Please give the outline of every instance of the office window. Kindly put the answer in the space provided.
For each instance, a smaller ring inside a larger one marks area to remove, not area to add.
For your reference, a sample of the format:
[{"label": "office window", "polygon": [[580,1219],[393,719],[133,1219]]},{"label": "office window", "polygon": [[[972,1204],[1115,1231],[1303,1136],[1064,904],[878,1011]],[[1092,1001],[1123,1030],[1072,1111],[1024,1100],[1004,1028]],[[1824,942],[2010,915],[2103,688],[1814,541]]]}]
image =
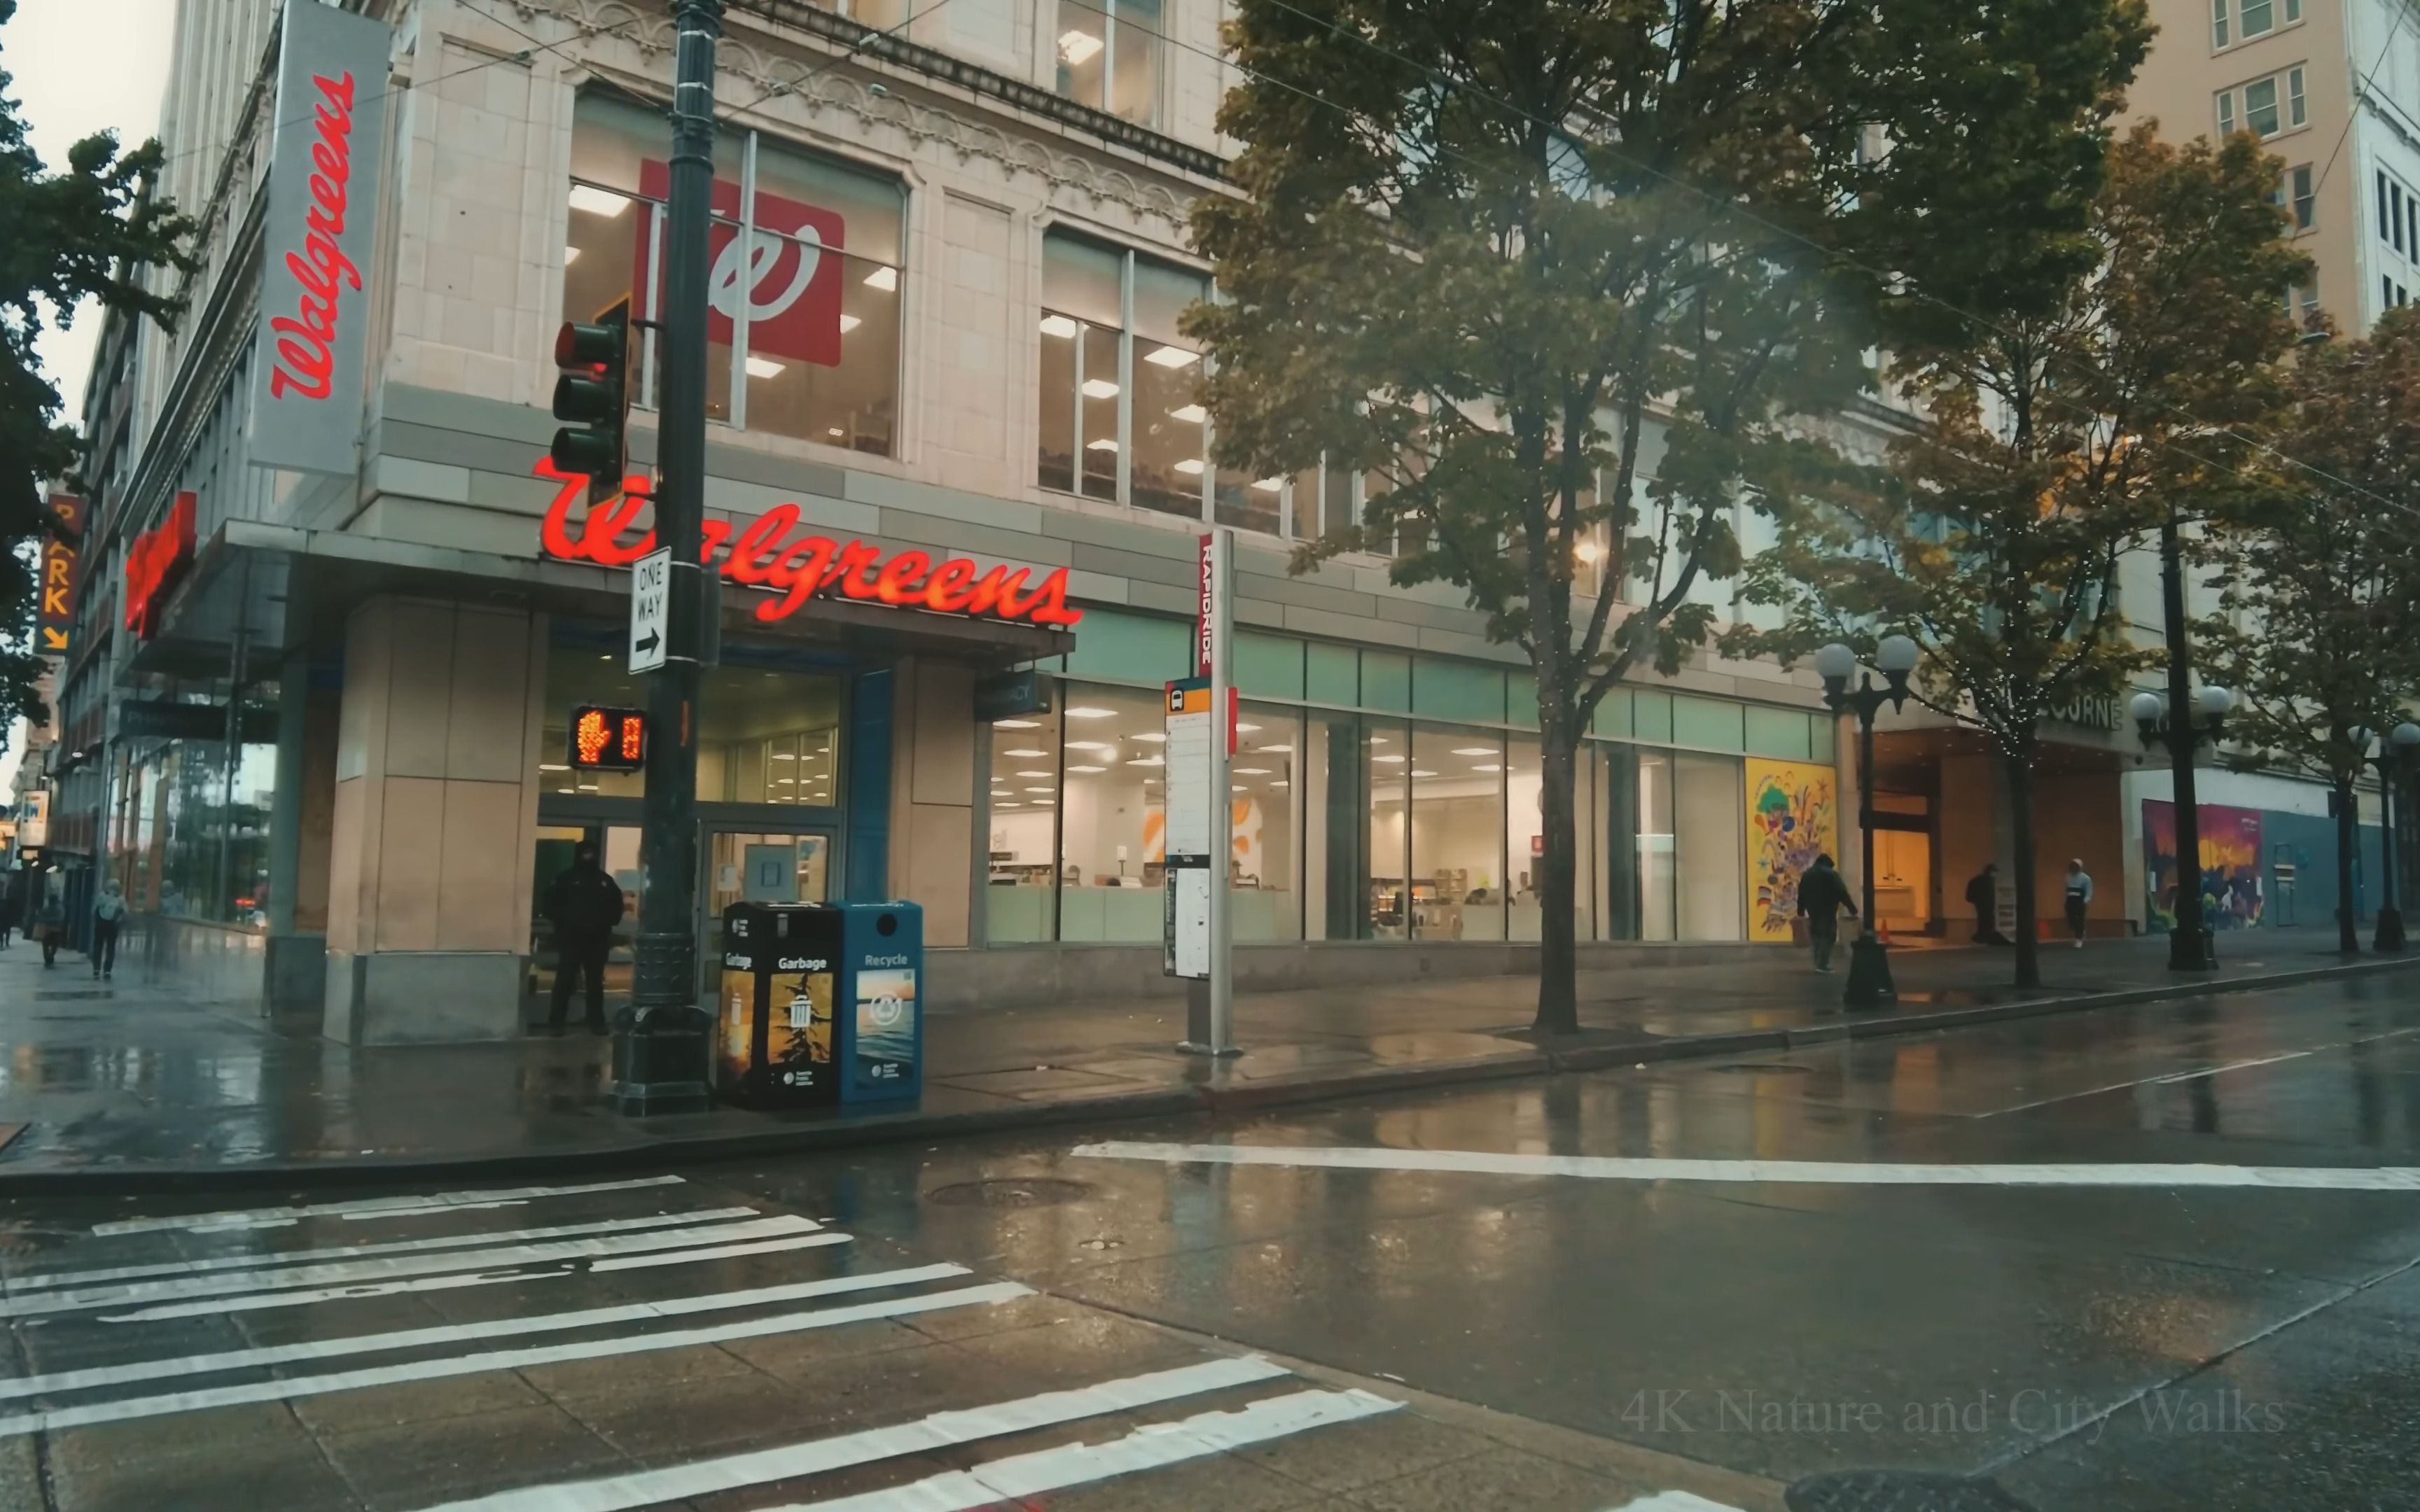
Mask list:
[{"label": "office window", "polygon": [[[899,376],[903,196],[898,181],[792,148],[746,130],[726,130],[718,136],[710,251],[719,268],[750,265],[753,279],[715,278],[708,317],[708,413],[721,423],[885,455],[894,449]],[[660,115],[617,99],[584,94],[576,105],[563,290],[566,317],[589,318],[628,296],[638,319],[653,319],[662,293],[659,267],[669,176]],[[658,342],[650,331],[640,337],[640,404],[658,404]]]},{"label": "office window", "polygon": [[2223,48],[2228,45],[2230,39],[2229,27],[2229,10],[2231,0],[2212,0],[2212,44],[2214,48]]},{"label": "office window", "polygon": [[2299,67],[2288,71],[2288,124],[2294,127],[2304,126],[2307,120],[2304,84],[2304,70]]},{"label": "office window", "polygon": [[910,0],[809,0],[815,8],[829,10],[877,30],[887,30],[906,21],[909,16]]},{"label": "office window", "polygon": [[1500,732],[1424,725],[1415,727],[1410,736],[1412,932],[1416,938],[1501,941],[1506,938],[1506,902],[1516,890],[1510,883],[1505,852],[1505,751]]},{"label": "office window", "polygon": [[2394,286],[2392,279],[2381,276],[2381,308],[2392,308],[2394,303]]},{"label": "office window", "polygon": [[2388,179],[2382,170],[2375,173],[2376,198],[2379,238],[2382,240],[2388,238],[2390,232],[2387,204]]},{"label": "office window", "polygon": [[2255,82],[2244,86],[2242,93],[2245,128],[2264,138],[2276,134],[2281,129],[2278,103],[2278,87],[2276,80],[2273,78]]},{"label": "office window", "polygon": [[1056,711],[1001,721],[992,726],[988,809],[987,883],[985,912],[987,940],[995,944],[1049,941],[1058,936],[1058,800],[1060,795],[1061,720]]},{"label": "office window", "polygon": [[[1053,235],[1046,238],[1043,306],[1040,316],[1038,482],[1044,486],[1195,518],[1205,517],[1214,480],[1205,475],[1210,430],[1197,391],[1200,356],[1177,338],[1176,320],[1207,288],[1199,275],[1074,238]],[[1220,517],[1228,522],[1274,532],[1278,529],[1277,491],[1231,475],[1219,480],[1226,493],[1264,503],[1256,507],[1231,496]]]},{"label": "office window", "polygon": [[1162,938],[1162,872],[1165,862],[1165,708],[1159,694],[1066,683],[1063,715],[1060,924],[1062,940],[1141,942]]},{"label": "office window", "polygon": [[2236,130],[2236,124],[2233,91],[2220,91],[2216,99],[2218,132],[2221,138],[2232,135]]},{"label": "office window", "polygon": [[2420,260],[2420,195],[2406,192],[2404,198],[2407,241],[2411,255],[2416,260]]},{"label": "office window", "polygon": [[2390,241],[2397,252],[2401,253],[2406,249],[2405,231],[2405,202],[2400,184],[2390,180],[2388,186],[2388,217],[2390,232]]},{"label": "office window", "polygon": [[2305,163],[2290,170],[2291,204],[2294,226],[2299,230],[2309,229],[2315,225],[2316,206],[2313,169]]},{"label": "office window", "polygon": [[2247,39],[2265,34],[2272,29],[2274,22],[2273,0],[2242,0],[2239,13],[2241,35]]},{"label": "office window", "polygon": [[2302,0],[2284,0],[2284,19],[2288,23],[2299,22],[2303,16],[2303,7]]},{"label": "office window", "polygon": [[1143,126],[1157,126],[1164,0],[1058,0],[1056,91],[1077,101]]}]

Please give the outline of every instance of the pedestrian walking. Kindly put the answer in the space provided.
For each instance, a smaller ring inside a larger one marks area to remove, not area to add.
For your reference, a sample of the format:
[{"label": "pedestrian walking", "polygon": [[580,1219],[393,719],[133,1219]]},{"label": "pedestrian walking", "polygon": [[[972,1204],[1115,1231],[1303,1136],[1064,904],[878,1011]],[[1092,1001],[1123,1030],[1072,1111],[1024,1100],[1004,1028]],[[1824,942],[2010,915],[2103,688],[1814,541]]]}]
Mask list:
[{"label": "pedestrian walking", "polygon": [[18,873],[0,871],[0,951],[9,948],[12,933],[20,927],[23,907],[23,897],[17,882]]},{"label": "pedestrian walking", "polygon": [[2093,881],[2080,858],[2071,858],[2065,877],[2064,893],[2066,918],[2074,938],[2074,949],[2083,949],[2086,932],[2087,908],[2094,891]]},{"label": "pedestrian walking", "polygon": [[1798,911],[1807,918],[1807,932],[1817,972],[1829,974],[1838,933],[1838,912],[1844,911],[1853,918],[1858,916],[1847,886],[1828,855],[1821,855],[1799,878],[1797,893]]},{"label": "pedestrian walking", "polygon": [[599,865],[596,844],[582,840],[575,849],[573,865],[558,875],[550,889],[546,912],[555,930],[557,966],[551,995],[549,1033],[563,1033],[573,981],[584,979],[587,1026],[593,1035],[606,1032],[603,1006],[603,973],[614,928],[624,916],[626,905],[621,886]]},{"label": "pedestrian walking", "polygon": [[47,968],[54,964],[57,951],[66,935],[67,917],[63,903],[55,889],[46,889],[44,898],[35,915],[35,927],[42,948],[43,964]]},{"label": "pedestrian walking", "polygon": [[1997,928],[1998,892],[1995,862],[1987,863],[1967,885],[1964,897],[1976,915],[1976,926],[1973,938],[1976,943],[1990,945],[2006,945],[2011,943]]},{"label": "pedestrian walking", "polygon": [[101,895],[94,905],[94,932],[90,957],[95,980],[108,980],[113,977],[119,933],[128,909],[120,883],[114,877],[105,882]]}]

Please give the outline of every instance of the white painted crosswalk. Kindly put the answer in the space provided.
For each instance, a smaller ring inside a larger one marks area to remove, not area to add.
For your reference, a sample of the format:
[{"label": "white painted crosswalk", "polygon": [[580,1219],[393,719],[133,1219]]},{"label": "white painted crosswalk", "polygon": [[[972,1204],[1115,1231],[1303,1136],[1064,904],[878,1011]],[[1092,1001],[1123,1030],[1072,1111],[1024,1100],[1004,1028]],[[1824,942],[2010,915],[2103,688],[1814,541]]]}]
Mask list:
[{"label": "white painted crosswalk", "polygon": [[[1038,1297],[1031,1288],[946,1259],[859,1266],[853,1237],[805,1217],[746,1206],[698,1206],[675,1178],[130,1217],[99,1224],[66,1255],[0,1279],[0,1325],[16,1333],[23,1373],[0,1379],[0,1442],[482,1377],[561,1380],[543,1373],[592,1362],[629,1362],[628,1382],[665,1381],[668,1404],[702,1354],[836,1330],[883,1328],[982,1311]],[[429,1512],[625,1512],[743,1489],[796,1512],[959,1512],[1159,1472],[1240,1449],[1398,1413],[1401,1403],[1364,1390],[1315,1385],[1265,1358],[1202,1353],[1193,1364],[1134,1372],[1107,1368],[1094,1382],[1021,1396],[1000,1392],[1003,1373],[970,1371],[956,1405],[849,1431],[809,1432],[820,1412],[767,1416],[766,1442],[608,1475],[567,1473],[537,1480],[520,1465],[492,1490],[427,1499]],[[1007,1452],[935,1474],[931,1453],[1055,1429],[1062,1442],[1003,1443]],[[766,1387],[814,1397],[814,1382],[766,1376]],[[357,1243],[334,1242],[351,1224],[387,1225]],[[947,1330],[909,1350],[973,1360],[935,1343]],[[709,1370],[748,1370],[744,1352]],[[376,1299],[388,1309],[373,1319],[358,1310]],[[476,1288],[467,1308],[445,1301]],[[1134,1422],[1158,1408],[1170,1420]]]}]

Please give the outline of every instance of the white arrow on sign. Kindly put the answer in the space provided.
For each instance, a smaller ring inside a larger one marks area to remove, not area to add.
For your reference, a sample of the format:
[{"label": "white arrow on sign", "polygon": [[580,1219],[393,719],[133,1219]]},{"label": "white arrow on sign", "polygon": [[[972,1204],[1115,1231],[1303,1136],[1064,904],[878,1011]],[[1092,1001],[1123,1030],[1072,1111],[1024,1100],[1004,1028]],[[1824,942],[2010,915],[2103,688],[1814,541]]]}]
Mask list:
[{"label": "white arrow on sign", "polygon": [[630,603],[630,634],[628,670],[634,674],[660,669],[666,662],[666,649],[671,549],[666,547],[638,560],[634,564]]}]

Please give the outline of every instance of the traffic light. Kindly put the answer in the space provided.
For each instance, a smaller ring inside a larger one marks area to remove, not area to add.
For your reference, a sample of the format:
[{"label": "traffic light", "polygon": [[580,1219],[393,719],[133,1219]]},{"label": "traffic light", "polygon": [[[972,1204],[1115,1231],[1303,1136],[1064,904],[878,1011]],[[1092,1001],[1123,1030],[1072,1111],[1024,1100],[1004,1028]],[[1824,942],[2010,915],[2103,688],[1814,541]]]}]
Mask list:
[{"label": "traffic light", "polygon": [[556,337],[555,361],[561,370],[551,405],[554,417],[573,424],[556,432],[549,455],[562,472],[587,475],[592,504],[620,492],[627,465],[627,424],[629,403],[630,301],[626,295],[592,322],[565,321]]},{"label": "traffic light", "polygon": [[573,710],[569,729],[568,764],[577,772],[638,772],[645,765],[646,715],[639,709],[582,705]]}]

